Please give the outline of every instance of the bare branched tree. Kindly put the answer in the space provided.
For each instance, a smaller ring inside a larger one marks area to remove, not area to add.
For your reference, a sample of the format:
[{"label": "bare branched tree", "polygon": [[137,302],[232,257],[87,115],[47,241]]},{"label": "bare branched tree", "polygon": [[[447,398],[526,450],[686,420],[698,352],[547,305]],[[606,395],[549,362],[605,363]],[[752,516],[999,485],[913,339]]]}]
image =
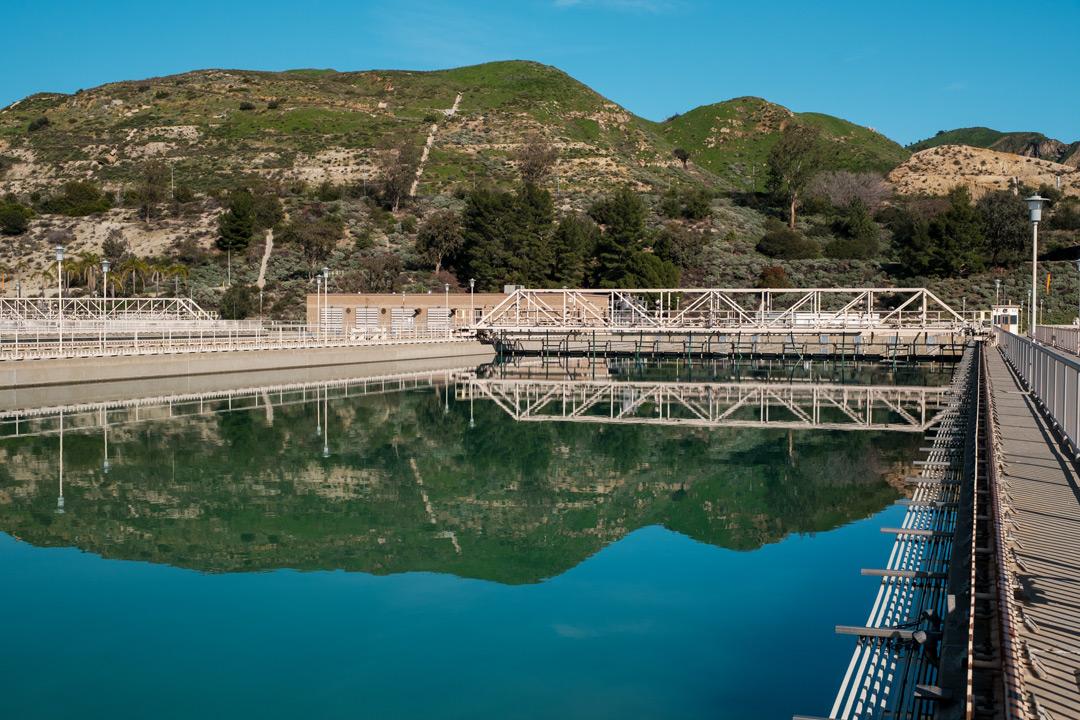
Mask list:
[{"label": "bare branched tree", "polygon": [[419,159],[416,147],[406,138],[401,138],[379,153],[379,169],[383,200],[387,207],[396,213],[402,203],[408,196]]},{"label": "bare branched tree", "polygon": [[549,175],[557,159],[557,151],[545,140],[536,133],[527,137],[525,143],[517,150],[516,157],[522,181],[526,184],[537,185],[543,182]]},{"label": "bare branched tree", "polygon": [[880,174],[872,172],[854,172],[841,170],[823,172],[816,175],[811,182],[807,192],[810,196],[823,198],[835,207],[848,207],[853,201],[858,200],[872,212],[881,206],[892,194],[891,186]]}]

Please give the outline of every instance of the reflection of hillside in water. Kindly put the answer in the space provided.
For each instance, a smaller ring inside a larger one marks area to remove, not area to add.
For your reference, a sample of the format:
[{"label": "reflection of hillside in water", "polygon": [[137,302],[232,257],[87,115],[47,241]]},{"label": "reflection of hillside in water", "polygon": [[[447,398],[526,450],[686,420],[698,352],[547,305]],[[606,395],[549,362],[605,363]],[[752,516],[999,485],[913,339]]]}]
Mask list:
[{"label": "reflection of hillside in water", "polygon": [[[146,420],[151,407],[86,408],[65,418],[68,427],[81,416],[83,428],[63,432],[64,513],[57,513],[60,436],[58,415],[25,421],[21,430],[45,433],[0,440],[0,529],[38,545],[74,546],[110,557],[148,560],[214,572],[279,568],[342,569],[381,573],[428,570],[514,583],[534,581],[560,573],[636,528],[656,523],[723,548],[753,549],[794,532],[822,531],[878,511],[897,495],[883,478],[895,464],[909,460],[920,440],[917,434],[514,422],[493,402],[457,399],[452,384],[437,381],[379,394],[359,395],[346,381],[204,400],[198,411],[175,413],[171,419]],[[109,463],[104,469],[106,435]]]}]

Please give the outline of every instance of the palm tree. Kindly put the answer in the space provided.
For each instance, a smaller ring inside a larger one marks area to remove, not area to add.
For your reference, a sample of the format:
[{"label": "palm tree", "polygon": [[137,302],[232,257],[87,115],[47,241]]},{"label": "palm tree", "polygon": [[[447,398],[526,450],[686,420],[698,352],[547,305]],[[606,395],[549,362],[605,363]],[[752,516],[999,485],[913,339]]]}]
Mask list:
[{"label": "palm tree", "polygon": [[98,277],[100,274],[100,266],[101,258],[97,253],[89,252],[80,252],[71,262],[70,272],[74,277],[82,280],[91,294],[96,293]]},{"label": "palm tree", "polygon": [[146,278],[149,273],[149,264],[141,258],[133,256],[123,261],[118,271],[125,281],[130,279],[131,283],[131,291],[133,295],[137,292],[136,282],[139,281],[144,291],[145,287]]},{"label": "palm tree", "polygon": [[179,297],[179,282],[181,278],[186,282],[189,276],[189,268],[185,265],[179,262],[175,262],[164,267],[163,272],[165,277],[173,279],[175,284],[174,291],[175,295]]}]

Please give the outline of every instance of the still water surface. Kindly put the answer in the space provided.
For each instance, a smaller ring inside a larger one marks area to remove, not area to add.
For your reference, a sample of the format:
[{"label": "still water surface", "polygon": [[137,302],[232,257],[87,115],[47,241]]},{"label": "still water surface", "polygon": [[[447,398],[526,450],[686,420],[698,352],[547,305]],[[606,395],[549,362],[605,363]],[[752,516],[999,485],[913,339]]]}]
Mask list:
[{"label": "still water surface", "polygon": [[[913,458],[921,436],[910,433],[517,422],[495,402],[465,399],[454,385],[432,385],[349,397],[333,386],[263,397],[274,405],[228,411],[225,400],[204,401],[198,413],[154,421],[119,407],[96,417],[108,421],[108,472],[104,471],[105,429],[73,412],[63,436],[64,513],[57,513],[61,446],[56,419],[25,426],[45,434],[0,439],[0,611],[7,620],[0,662],[0,717],[521,718],[780,718],[827,709],[852,643],[833,634],[833,624],[862,622],[877,583],[857,570],[879,565],[892,540],[878,531],[903,516],[885,476]],[[842,373],[847,382],[940,384],[947,370],[865,369]],[[633,369],[633,378],[686,379],[686,369]],[[795,378],[788,369],[752,375]],[[623,378],[626,369],[606,367],[604,375]],[[518,368],[509,375],[553,374]]]}]

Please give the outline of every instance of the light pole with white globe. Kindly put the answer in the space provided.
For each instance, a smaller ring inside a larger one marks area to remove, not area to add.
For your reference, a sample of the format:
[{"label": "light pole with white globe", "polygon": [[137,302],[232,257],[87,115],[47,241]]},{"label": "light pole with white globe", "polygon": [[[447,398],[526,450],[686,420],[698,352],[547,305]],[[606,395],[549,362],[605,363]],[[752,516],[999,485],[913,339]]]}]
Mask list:
[{"label": "light pole with white globe", "polygon": [[1029,334],[1032,339],[1036,337],[1037,317],[1037,270],[1038,248],[1038,225],[1041,220],[1042,207],[1048,200],[1036,194],[1030,197],[1026,198],[1033,230],[1032,280],[1030,309],[1031,315]]},{"label": "light pole with white globe", "polygon": [[108,311],[107,307],[108,293],[107,289],[108,275],[111,264],[108,259],[103,259],[100,264],[103,276],[102,299],[102,342],[103,350],[107,340],[107,323]]},{"label": "light pole with white globe", "polygon": [[57,245],[55,248],[55,254],[57,265],[58,299],[58,338],[60,355],[62,355],[63,351],[63,306],[62,283],[62,265],[64,258],[64,245]]}]

